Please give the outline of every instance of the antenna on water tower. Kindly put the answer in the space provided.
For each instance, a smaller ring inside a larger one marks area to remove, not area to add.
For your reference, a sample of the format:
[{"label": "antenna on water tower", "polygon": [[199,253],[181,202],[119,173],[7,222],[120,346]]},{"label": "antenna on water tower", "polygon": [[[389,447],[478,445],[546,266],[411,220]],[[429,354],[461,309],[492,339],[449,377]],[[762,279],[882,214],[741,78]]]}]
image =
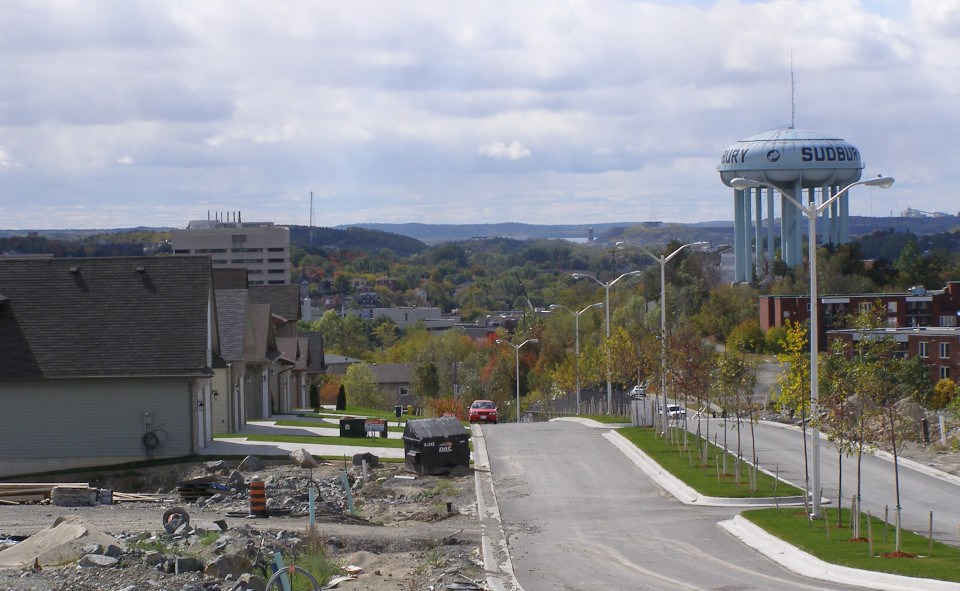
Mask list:
[{"label": "antenna on water tower", "polygon": [[793,54],[791,49],[791,59],[790,63],[791,69],[791,121],[790,128],[793,129],[795,128],[795,79],[793,63]]}]

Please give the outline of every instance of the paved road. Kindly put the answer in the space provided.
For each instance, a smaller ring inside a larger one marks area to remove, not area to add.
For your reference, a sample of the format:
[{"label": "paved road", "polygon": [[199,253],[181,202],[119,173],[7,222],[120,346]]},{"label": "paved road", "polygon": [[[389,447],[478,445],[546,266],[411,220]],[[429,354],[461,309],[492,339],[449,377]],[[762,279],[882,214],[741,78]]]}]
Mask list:
[{"label": "paved road", "polygon": [[524,591],[648,590],[722,589],[726,591],[851,589],[799,578],[750,550],[715,525],[736,514],[736,510],[684,506],[666,494],[601,436],[606,431],[568,422],[499,424],[483,428],[504,528],[509,538],[515,574]]},{"label": "paved road", "polygon": [[[922,473],[902,464],[900,468],[900,489],[903,527],[926,534],[929,526],[929,511],[934,512],[934,537],[942,541],[959,544],[960,505],[956,502],[960,491],[957,478],[946,480]],[[772,471],[778,468],[782,477],[804,488],[803,437],[801,430],[761,422],[756,427],[757,453],[761,466]],[[862,507],[883,518],[885,506],[889,508],[891,523],[896,502],[893,462],[870,455],[863,455],[861,474]],[[836,506],[838,499],[838,453],[833,443],[821,438],[821,479],[825,497],[831,499],[831,506]],[[850,496],[856,492],[856,457],[843,457],[843,506],[850,507]],[[743,425],[742,430],[744,457],[750,457],[749,426]],[[735,448],[734,424],[728,421],[728,445]],[[719,433],[722,443],[722,420],[713,420],[710,428],[712,433]],[[808,457],[812,459],[812,441],[808,430]],[[691,421],[688,426],[695,429],[695,421]]]}]

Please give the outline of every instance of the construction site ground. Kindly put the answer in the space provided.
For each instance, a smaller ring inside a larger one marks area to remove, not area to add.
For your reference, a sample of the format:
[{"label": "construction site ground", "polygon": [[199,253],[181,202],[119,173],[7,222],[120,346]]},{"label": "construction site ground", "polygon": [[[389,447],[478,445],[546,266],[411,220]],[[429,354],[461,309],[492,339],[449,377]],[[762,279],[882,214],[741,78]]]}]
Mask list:
[{"label": "construction site ground", "polygon": [[[355,580],[342,582],[337,588],[349,590],[423,590],[442,587],[449,582],[484,581],[475,482],[472,469],[459,469],[449,476],[412,475],[400,463],[384,463],[368,469],[364,480],[362,468],[340,462],[326,463],[309,471],[288,461],[266,461],[261,469],[242,472],[245,481],[265,480],[271,517],[230,516],[249,512],[249,497],[247,491],[226,493],[216,498],[187,503],[177,492],[178,482],[212,473],[207,463],[182,464],[132,470],[76,473],[57,476],[65,482],[88,482],[94,487],[122,492],[156,494],[160,502],[129,502],[83,507],[63,507],[50,504],[7,505],[0,507],[0,539],[29,536],[51,527],[59,517],[71,517],[117,539],[124,546],[149,536],[164,536],[163,518],[166,511],[179,506],[189,514],[192,525],[223,520],[229,533],[257,544],[282,546],[284,539],[301,540],[307,536],[309,521],[306,484],[312,480],[320,486],[315,532],[328,556],[341,566],[353,565],[364,570]],[[202,590],[209,591],[241,589],[235,581],[214,580],[199,573],[175,574],[167,573],[130,555],[121,568],[79,568],[75,563],[38,570],[31,567],[0,568],[0,589],[40,591],[102,589],[124,591]],[[174,542],[174,551],[212,561],[217,550],[188,536]],[[342,485],[344,472],[349,473],[350,499]],[[227,462],[231,471],[237,462]],[[352,499],[355,511],[348,509]]]}]

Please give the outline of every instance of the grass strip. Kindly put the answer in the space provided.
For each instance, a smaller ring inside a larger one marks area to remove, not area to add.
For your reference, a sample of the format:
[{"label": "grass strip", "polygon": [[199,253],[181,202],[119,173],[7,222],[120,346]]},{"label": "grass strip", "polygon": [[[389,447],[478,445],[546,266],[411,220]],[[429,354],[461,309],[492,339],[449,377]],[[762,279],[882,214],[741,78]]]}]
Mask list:
[{"label": "grass strip", "polygon": [[[822,508],[826,518],[810,521],[802,508],[751,509],[742,513],[744,517],[778,538],[826,562],[847,567],[906,576],[960,582],[960,549],[935,541],[931,546],[927,537],[901,528],[901,555],[895,555],[895,532],[893,526],[876,517],[871,520],[873,555],[870,555],[870,545],[866,539],[852,540],[851,513],[849,509],[841,509],[843,527],[837,527],[837,508]],[[861,535],[866,537],[868,530],[866,513],[861,513]],[[829,524],[829,540],[826,532]]]},{"label": "grass strip", "polygon": [[[339,423],[325,422],[321,420],[278,420],[274,422],[278,426],[328,428],[335,429],[339,428]],[[403,426],[388,425],[388,431],[401,433],[405,430]]]},{"label": "grass strip", "polygon": [[777,483],[774,477],[758,470],[756,491],[750,491],[749,465],[744,461],[740,463],[740,476],[739,481],[733,473],[737,464],[735,456],[727,452],[726,473],[723,473],[722,449],[708,443],[710,447],[708,463],[704,465],[698,457],[696,435],[688,434],[688,449],[684,449],[682,431],[676,438],[679,444],[674,444],[656,433],[652,427],[624,427],[617,430],[663,468],[702,495],[713,497],[732,498],[756,498],[802,496],[804,492],[800,489],[782,482]]},{"label": "grass strip", "polygon": [[361,447],[404,448],[404,443],[402,439],[395,439],[364,437],[353,438],[334,436],[307,436],[260,434],[226,434],[217,436],[216,439],[246,438],[248,441],[316,444]]}]

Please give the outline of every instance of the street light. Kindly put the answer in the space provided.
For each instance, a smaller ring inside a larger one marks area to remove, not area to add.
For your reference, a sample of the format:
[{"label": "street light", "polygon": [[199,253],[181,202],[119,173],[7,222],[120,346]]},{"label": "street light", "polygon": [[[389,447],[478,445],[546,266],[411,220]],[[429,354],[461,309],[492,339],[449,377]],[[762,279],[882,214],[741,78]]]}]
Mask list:
[{"label": "street light", "polygon": [[682,245],[668,255],[656,255],[642,245],[629,242],[621,241],[616,243],[616,246],[621,248],[628,245],[637,247],[660,264],[660,303],[661,333],[660,337],[661,345],[661,356],[660,387],[662,398],[662,423],[663,433],[666,433],[668,416],[667,407],[666,364],[666,344],[667,340],[666,323],[666,277],[665,272],[666,264],[685,248],[690,247],[703,248],[709,244],[705,242],[696,242]]},{"label": "street light", "polygon": [[780,194],[803,212],[808,218],[808,251],[810,282],[810,393],[811,415],[814,419],[812,431],[813,478],[812,489],[812,517],[820,518],[820,464],[818,386],[818,312],[816,244],[816,222],[818,215],[853,187],[860,185],[873,186],[886,189],[893,185],[895,178],[879,176],[870,179],[857,181],[847,185],[819,205],[814,202],[807,206],[803,204],[781,187],[772,183],[743,178],[735,178],[729,183],[734,189],[741,190],[752,188],[767,187],[777,190]]},{"label": "street light", "polygon": [[549,305],[550,310],[562,309],[574,316],[575,320],[575,356],[576,394],[576,414],[580,415],[581,394],[581,390],[579,364],[579,317],[588,310],[595,307],[601,307],[605,305],[601,302],[597,302],[587,306],[578,312],[575,312],[564,306],[556,304]]},{"label": "street light", "polygon": [[540,341],[534,338],[525,340],[520,345],[515,345],[507,339],[497,339],[496,344],[505,344],[509,345],[515,349],[516,359],[516,422],[520,423],[520,385],[519,362],[519,353],[521,348],[528,343],[537,343]]},{"label": "street light", "polygon": [[[581,273],[575,273],[571,276],[575,279],[588,278],[590,279],[605,289],[605,316],[606,338],[609,341],[611,335],[610,322],[610,305],[609,296],[611,287],[624,278],[642,273],[639,269],[622,274],[612,281],[606,282],[602,282],[592,275]],[[607,413],[612,414],[612,394],[609,343],[607,342],[606,376],[607,394]]]}]

